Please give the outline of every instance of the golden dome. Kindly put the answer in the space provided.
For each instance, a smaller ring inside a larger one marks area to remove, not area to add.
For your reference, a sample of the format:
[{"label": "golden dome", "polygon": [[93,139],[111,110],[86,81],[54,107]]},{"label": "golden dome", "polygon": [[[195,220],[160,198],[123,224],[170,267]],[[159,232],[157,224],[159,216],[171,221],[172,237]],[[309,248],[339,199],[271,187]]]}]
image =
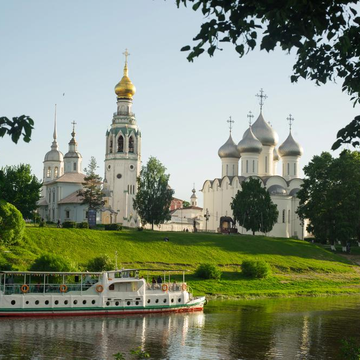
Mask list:
[{"label": "golden dome", "polygon": [[124,71],[123,76],[119,83],[115,86],[115,92],[118,98],[125,98],[132,99],[133,95],[135,94],[136,90],[135,86],[132,83],[128,76],[128,73],[127,62],[125,62]]}]

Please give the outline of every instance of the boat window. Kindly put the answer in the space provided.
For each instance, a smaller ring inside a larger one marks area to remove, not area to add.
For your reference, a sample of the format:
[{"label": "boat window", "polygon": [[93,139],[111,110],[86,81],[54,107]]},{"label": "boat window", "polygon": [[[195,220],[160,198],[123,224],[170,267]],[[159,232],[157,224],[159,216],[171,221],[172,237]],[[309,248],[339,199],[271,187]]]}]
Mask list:
[{"label": "boat window", "polygon": [[92,300],[92,304],[95,304],[97,302],[94,300]]},{"label": "boat window", "polygon": [[35,303],[35,305],[38,305],[39,304],[39,300],[36,300]]},{"label": "boat window", "polygon": [[178,300],[179,304],[181,302],[181,298],[179,298]]},{"label": "boat window", "polygon": [[116,304],[114,305],[119,306],[119,302],[118,301],[114,303]]},{"label": "boat window", "polygon": [[48,305],[49,304],[49,300],[46,300],[45,303],[45,305]]},{"label": "boat window", "polygon": [[114,286],[115,288],[114,284],[112,284],[109,286],[109,290],[114,290]]},{"label": "boat window", "polygon": [[58,305],[59,303],[59,301],[57,300],[55,300],[55,305]]},{"label": "boat window", "polygon": [[158,303],[159,301],[157,298],[155,302]]},{"label": "boat window", "polygon": [[128,301],[127,303],[128,307],[130,305],[130,301]]},{"label": "boat window", "polygon": [[106,305],[109,306],[110,304],[109,300],[107,303],[106,301]]},{"label": "boat window", "polygon": [[84,306],[87,302],[86,300],[83,300],[83,301]]},{"label": "boat window", "polygon": [[166,303],[167,301],[167,299],[164,299],[163,302]]},{"label": "boat window", "polygon": [[171,299],[171,303],[175,302],[174,301],[174,299]]},{"label": "boat window", "polygon": [[139,305],[139,302],[137,301],[134,303],[137,305]]},{"label": "boat window", "polygon": [[11,302],[12,305],[15,305],[16,303],[15,299],[14,301],[13,299]]},{"label": "boat window", "polygon": [[74,305],[76,305],[78,301],[76,300],[73,301]]},{"label": "boat window", "polygon": [[149,298],[147,301],[148,305],[151,301]]},{"label": "boat window", "polygon": [[68,300],[65,300],[64,303],[66,306],[68,304]]}]

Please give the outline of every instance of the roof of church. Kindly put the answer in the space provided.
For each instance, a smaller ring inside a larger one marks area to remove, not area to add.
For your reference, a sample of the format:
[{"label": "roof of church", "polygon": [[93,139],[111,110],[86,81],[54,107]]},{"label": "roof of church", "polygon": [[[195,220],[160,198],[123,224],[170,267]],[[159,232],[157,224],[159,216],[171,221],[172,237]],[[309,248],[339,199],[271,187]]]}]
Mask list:
[{"label": "roof of church", "polygon": [[42,198],[42,200],[41,198],[37,204],[39,206],[47,206],[48,204],[47,200],[44,198]]},{"label": "roof of church", "polygon": [[81,204],[82,202],[82,201],[81,197],[77,196],[78,192],[76,191],[72,193],[58,202],[58,204],[65,204],[72,203]]},{"label": "roof of church", "polygon": [[81,173],[77,173],[73,172],[75,173],[66,173],[60,177],[46,184],[52,184],[57,182],[70,183],[83,183],[84,181],[85,175]]}]

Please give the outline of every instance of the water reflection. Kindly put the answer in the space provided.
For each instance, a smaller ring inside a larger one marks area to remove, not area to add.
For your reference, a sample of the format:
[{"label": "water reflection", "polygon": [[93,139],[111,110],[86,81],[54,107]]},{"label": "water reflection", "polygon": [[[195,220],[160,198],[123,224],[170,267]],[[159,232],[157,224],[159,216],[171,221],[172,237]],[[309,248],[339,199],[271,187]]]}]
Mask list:
[{"label": "water reflection", "polygon": [[359,338],[360,330],[360,297],[340,298],[279,300],[210,302],[204,313],[116,317],[7,319],[0,319],[0,359],[113,359],[112,355],[118,352],[128,354],[130,350],[140,346],[151,355],[151,359],[238,359],[245,360],[282,359],[287,360],[298,359],[317,360],[339,359],[340,339],[350,336]]}]

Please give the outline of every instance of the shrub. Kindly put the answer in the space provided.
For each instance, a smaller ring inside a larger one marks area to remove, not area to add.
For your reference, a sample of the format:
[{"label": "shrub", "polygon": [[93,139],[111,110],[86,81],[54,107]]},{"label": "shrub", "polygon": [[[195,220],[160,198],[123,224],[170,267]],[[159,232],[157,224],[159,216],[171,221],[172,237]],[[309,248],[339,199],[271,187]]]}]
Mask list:
[{"label": "shrub", "polygon": [[139,231],[143,231],[143,227],[138,227],[137,230]]},{"label": "shrub", "polygon": [[46,227],[46,222],[44,220],[40,220],[39,225],[39,227]]},{"label": "shrub", "polygon": [[18,209],[13,205],[3,200],[0,200],[0,244],[11,245],[21,241],[23,237],[25,226],[25,222],[22,215]]},{"label": "shrub", "polygon": [[88,262],[87,267],[88,270],[92,272],[98,272],[110,270],[114,270],[115,266],[114,262],[113,261],[107,254],[94,258]]},{"label": "shrub", "polygon": [[215,279],[219,280],[220,279],[222,274],[221,272],[214,264],[204,263],[205,264],[200,264],[197,268],[195,274],[198,277],[205,279]]},{"label": "shrub", "polygon": [[51,271],[62,272],[75,271],[74,267],[69,260],[61,256],[48,253],[42,255],[36,259],[29,269],[32,271]]},{"label": "shrub", "polygon": [[76,228],[76,223],[72,221],[65,221],[62,225],[63,228]]},{"label": "shrub", "polygon": [[118,231],[122,230],[122,225],[120,224],[113,223],[115,224],[106,224],[105,226],[105,230]]},{"label": "shrub", "polygon": [[8,262],[8,261],[4,259],[0,259],[0,271],[12,271],[13,269],[12,264]]},{"label": "shrub", "polygon": [[265,278],[271,275],[271,269],[269,264],[262,260],[244,260],[241,265],[242,272],[244,276],[251,278]]},{"label": "shrub", "polygon": [[77,223],[76,227],[78,228],[87,229],[89,228],[89,226],[88,222],[80,222],[82,223]]}]

